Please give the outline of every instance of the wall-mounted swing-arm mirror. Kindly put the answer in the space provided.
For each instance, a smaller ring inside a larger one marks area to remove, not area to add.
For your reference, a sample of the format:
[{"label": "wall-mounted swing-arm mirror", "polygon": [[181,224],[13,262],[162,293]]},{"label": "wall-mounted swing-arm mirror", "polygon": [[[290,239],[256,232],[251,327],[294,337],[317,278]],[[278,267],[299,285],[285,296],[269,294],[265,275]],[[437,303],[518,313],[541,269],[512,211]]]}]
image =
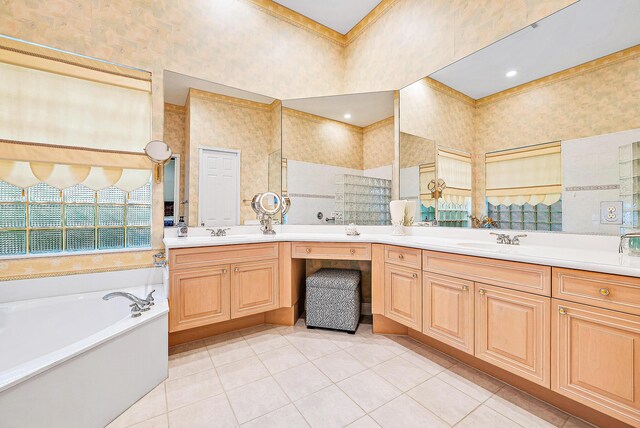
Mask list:
[{"label": "wall-mounted swing-arm mirror", "polygon": [[159,140],[153,140],[146,145],[144,151],[147,156],[154,164],[154,179],[156,183],[160,183],[162,180],[162,167],[166,162],[170,160],[172,155],[172,151],[170,147],[164,142]]}]

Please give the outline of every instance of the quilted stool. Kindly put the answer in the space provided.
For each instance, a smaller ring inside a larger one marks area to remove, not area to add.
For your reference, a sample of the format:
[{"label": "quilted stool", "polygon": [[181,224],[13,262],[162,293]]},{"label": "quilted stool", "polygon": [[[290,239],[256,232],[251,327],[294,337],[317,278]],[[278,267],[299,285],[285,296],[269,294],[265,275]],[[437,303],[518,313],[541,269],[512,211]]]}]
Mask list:
[{"label": "quilted stool", "polygon": [[306,278],[306,299],[305,303],[307,327],[311,328],[315,327],[347,331],[353,334],[357,328],[360,316],[360,285],[361,273],[357,270],[333,269],[323,268]]}]

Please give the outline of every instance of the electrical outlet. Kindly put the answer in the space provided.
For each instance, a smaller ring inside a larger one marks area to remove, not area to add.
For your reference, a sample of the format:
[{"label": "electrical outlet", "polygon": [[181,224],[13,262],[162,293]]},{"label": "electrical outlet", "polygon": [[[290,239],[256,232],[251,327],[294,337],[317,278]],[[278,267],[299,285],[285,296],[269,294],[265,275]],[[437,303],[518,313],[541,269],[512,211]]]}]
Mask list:
[{"label": "electrical outlet", "polygon": [[623,220],[622,213],[623,215],[623,205],[621,201],[602,201],[600,205],[600,224],[606,224],[621,225]]}]

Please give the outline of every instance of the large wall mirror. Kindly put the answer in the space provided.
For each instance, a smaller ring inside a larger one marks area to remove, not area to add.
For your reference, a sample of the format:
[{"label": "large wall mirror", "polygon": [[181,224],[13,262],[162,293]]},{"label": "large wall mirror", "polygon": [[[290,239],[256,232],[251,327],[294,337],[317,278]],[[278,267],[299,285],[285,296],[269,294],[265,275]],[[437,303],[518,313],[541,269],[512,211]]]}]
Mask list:
[{"label": "large wall mirror", "polygon": [[390,224],[389,205],[391,199],[394,156],[394,92],[382,92],[288,100],[282,101],[282,191],[291,198],[291,208],[284,220],[285,224],[319,225],[336,224],[381,225]]},{"label": "large wall mirror", "polygon": [[[164,75],[165,121],[165,139],[179,159],[165,165],[165,224],[174,218],[175,211],[184,216],[190,226],[229,226],[245,224],[257,224],[256,215],[250,206],[254,194],[270,191],[280,194],[281,184],[281,103],[273,98],[176,73],[166,71]],[[166,179],[171,173],[175,179]]]},{"label": "large wall mirror", "polygon": [[[638,209],[640,165],[640,87],[640,32],[637,25],[640,3],[624,1],[602,2],[582,0],[547,18],[418,81],[400,91],[400,196],[405,199],[420,199],[418,220],[426,222],[437,217],[440,226],[491,227],[507,229],[618,235],[626,229],[639,229]],[[431,192],[427,183],[440,180],[447,184],[441,192]]]}]

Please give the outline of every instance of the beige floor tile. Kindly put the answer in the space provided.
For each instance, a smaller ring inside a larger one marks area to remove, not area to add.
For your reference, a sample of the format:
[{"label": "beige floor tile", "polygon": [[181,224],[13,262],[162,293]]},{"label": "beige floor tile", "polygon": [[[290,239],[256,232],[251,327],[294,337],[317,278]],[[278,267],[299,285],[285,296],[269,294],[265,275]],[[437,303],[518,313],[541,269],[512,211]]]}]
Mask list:
[{"label": "beige floor tile", "polygon": [[213,336],[203,339],[204,344],[208,346],[212,346],[219,343],[231,341],[242,337],[238,331],[232,331]]},{"label": "beige floor tile", "polygon": [[308,359],[293,346],[287,343],[287,346],[262,353],[258,355],[260,359],[272,375],[288,369],[308,362]]},{"label": "beige floor tile", "polygon": [[346,349],[346,351],[367,367],[372,367],[393,358],[397,355],[389,350],[389,349],[368,341],[367,342],[356,344]]},{"label": "beige floor tile", "polygon": [[264,332],[270,330],[276,329],[278,327],[277,326],[270,324],[262,324],[250,327],[239,330],[237,331],[243,336],[249,336],[253,335],[257,333]]},{"label": "beige floor tile", "polygon": [[339,348],[330,340],[318,333],[297,332],[284,337],[306,357],[311,360],[319,358],[339,350]]},{"label": "beige floor tile", "polygon": [[182,344],[170,347],[168,353],[169,355],[173,355],[190,351],[197,350],[202,348],[206,348],[205,340],[197,340],[195,341],[189,342]]},{"label": "beige floor tile", "polygon": [[356,404],[342,391],[335,385],[330,386],[293,403],[311,426],[312,427],[343,427],[355,421],[365,415],[365,412]]},{"label": "beige floor tile", "polygon": [[351,424],[346,427],[350,428],[378,428],[381,426],[375,422],[369,415],[365,415],[365,416],[357,420]]},{"label": "beige floor tile", "polygon": [[456,362],[456,361],[436,351],[426,348],[419,347],[402,354],[401,357],[424,370],[432,375],[436,375],[445,370],[453,366]]},{"label": "beige floor tile", "polygon": [[321,334],[325,337],[333,342],[337,347],[341,349],[345,349],[350,347],[356,344],[362,343],[366,343],[370,338],[364,336],[354,335],[344,332],[333,331],[325,330],[327,331],[320,330]]},{"label": "beige floor tile", "polygon": [[242,425],[243,428],[301,428],[309,426],[295,406],[290,404]]},{"label": "beige floor tile", "polygon": [[332,383],[329,378],[322,373],[318,368],[311,363],[304,364],[284,371],[274,375],[274,377],[279,384],[292,401],[297,400],[328,386]]},{"label": "beige floor tile", "polygon": [[281,348],[290,344],[283,336],[273,329],[271,329],[266,331],[255,333],[244,337],[247,342],[254,352],[258,354],[276,349]]},{"label": "beige floor tile", "polygon": [[444,371],[437,375],[438,378],[451,385],[477,400],[483,402],[490,398],[495,393],[504,386],[504,383],[488,375],[461,363]]},{"label": "beige floor tile", "polygon": [[360,323],[358,327],[356,332],[356,336],[363,336],[370,337],[373,335],[372,324],[364,324]]},{"label": "beige floor tile", "polygon": [[245,385],[227,393],[230,403],[239,422],[244,423],[273,411],[290,403],[289,399],[272,377],[268,377],[258,381]]},{"label": "beige floor tile", "polygon": [[109,425],[109,428],[114,428],[127,427],[142,422],[163,414],[167,412],[166,403],[165,386],[163,382],[135,403],[128,409],[124,412]]},{"label": "beige floor tile", "polygon": [[161,415],[153,418],[143,422],[130,426],[129,428],[168,428],[168,417],[166,413]]},{"label": "beige floor tile", "polygon": [[494,428],[520,428],[520,425],[502,415],[485,405],[481,405],[455,426],[458,428],[477,428],[481,427]]},{"label": "beige floor tile", "polygon": [[218,375],[223,386],[226,391],[245,385],[269,376],[269,372],[257,356],[256,356],[222,366],[217,368]]},{"label": "beige floor tile", "polygon": [[408,336],[388,335],[386,337],[402,346],[408,350],[414,349],[422,345],[421,343]]},{"label": "beige floor tile", "polygon": [[449,427],[446,423],[431,412],[416,402],[406,395],[402,395],[374,411],[369,414],[381,427],[388,428],[427,427],[432,428]]},{"label": "beige floor tile", "polygon": [[166,382],[167,405],[169,412],[178,408],[224,392],[221,384],[215,369],[211,369],[202,372],[172,380]]},{"label": "beige floor tile", "polygon": [[343,350],[342,350],[317,359],[312,362],[333,382],[338,382],[366,369],[366,367],[350,354]]},{"label": "beige floor tile", "polygon": [[400,357],[396,357],[372,368],[373,371],[402,391],[405,392],[415,387],[433,376],[406,360]]},{"label": "beige floor tile", "polygon": [[563,426],[563,428],[594,428],[594,425],[590,424],[587,422],[572,416],[571,416],[566,422]]},{"label": "beige floor tile", "polygon": [[409,349],[403,345],[397,342],[386,336],[380,335],[374,335],[370,337],[370,342],[374,343],[392,352],[396,355],[402,354],[408,351]]},{"label": "beige floor tile", "polygon": [[348,396],[366,412],[370,412],[383,405],[402,394],[402,392],[371,370],[366,370],[342,381],[337,384]]},{"label": "beige floor tile", "polygon": [[221,394],[181,408],[168,413],[169,425],[172,428],[219,428],[236,427],[238,424],[225,394]]},{"label": "beige floor tile", "polygon": [[561,427],[568,418],[567,414],[552,406],[518,390],[510,386],[506,386],[484,403],[489,407],[521,425],[525,427]]},{"label": "beige floor tile", "polygon": [[168,375],[169,379],[173,379],[184,376],[190,375],[195,373],[213,368],[213,364],[209,354],[206,349],[203,348],[194,350],[169,356],[168,365]]},{"label": "beige floor tile", "polygon": [[470,397],[459,390],[437,378],[433,377],[406,393],[412,398],[421,405],[434,413],[451,425],[455,424],[461,420],[479,406],[480,402]]},{"label": "beige floor tile", "polygon": [[207,348],[214,366],[218,367],[252,357],[256,355],[252,348],[249,345],[242,337],[239,337],[208,346]]}]

